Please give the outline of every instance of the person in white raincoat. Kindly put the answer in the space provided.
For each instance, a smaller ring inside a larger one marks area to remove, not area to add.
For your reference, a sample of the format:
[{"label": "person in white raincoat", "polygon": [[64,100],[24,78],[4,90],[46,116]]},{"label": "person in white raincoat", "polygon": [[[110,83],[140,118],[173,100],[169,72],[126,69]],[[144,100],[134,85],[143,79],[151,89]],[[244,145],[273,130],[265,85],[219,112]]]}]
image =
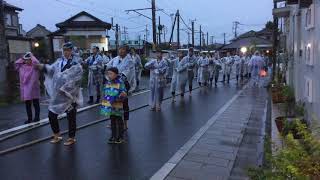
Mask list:
[{"label": "person in white raincoat", "polygon": [[104,73],[105,72],[107,68],[107,64],[109,63],[111,59],[108,55],[108,53],[106,50],[103,54],[102,52],[103,66],[104,71],[103,69]]},{"label": "person in white raincoat", "polygon": [[[107,65],[108,68],[112,67],[116,67],[119,71],[119,75],[120,75],[122,80],[125,82],[127,93],[132,91],[132,88],[135,88],[135,66],[134,62],[128,52],[129,47],[124,45],[119,48],[119,55],[111,60]],[[129,120],[129,106],[128,99],[126,96],[123,101],[124,118],[123,118],[125,122],[124,127],[124,129],[128,129],[128,125],[127,121]]]},{"label": "person in white raincoat", "polygon": [[239,82],[239,78],[241,74],[241,60],[240,56],[236,55],[232,58],[234,58],[234,62],[236,74],[236,78],[237,84]]},{"label": "person in white raincoat", "polygon": [[191,48],[189,48],[188,55],[184,57],[185,61],[188,62],[188,79],[189,91],[191,97],[192,94],[193,86],[193,82],[195,74],[195,72],[194,71],[197,64],[197,59],[194,54],[194,50],[191,46]]},{"label": "person in white raincoat", "polygon": [[83,99],[80,86],[81,86],[82,77],[83,73],[82,67],[77,56],[74,56],[72,53],[73,46],[70,42],[63,45],[63,56],[59,58],[51,65],[46,65],[40,64],[36,66],[45,72],[45,86],[48,94],[50,98],[48,108],[49,112],[48,116],[51,127],[54,134],[51,143],[57,143],[63,139],[60,135],[60,131],[58,119],[58,115],[66,112],[69,126],[69,139],[63,145],[71,145],[75,143],[76,123],[76,114],[77,112],[76,107],[83,104]]},{"label": "person in white raincoat", "polygon": [[240,75],[241,81],[243,81],[246,73],[246,59],[245,55],[241,54],[240,57]]},{"label": "person in white raincoat", "polygon": [[101,87],[103,79],[103,59],[101,55],[99,53],[99,47],[95,46],[92,49],[92,55],[85,60],[86,65],[87,64],[89,72],[88,73],[88,84],[87,84],[89,99],[88,104],[92,104],[94,100],[94,95],[96,95],[97,99],[96,98],[96,103],[98,103],[100,102],[101,94]]},{"label": "person in white raincoat", "polygon": [[197,80],[199,84],[200,88],[202,86],[207,86],[207,84],[209,77],[209,69],[208,71],[209,65],[209,61],[206,55],[207,54],[203,52],[202,55],[198,61],[198,75]]},{"label": "person in white raincoat", "polygon": [[139,87],[141,79],[141,75],[143,67],[140,56],[137,54],[135,49],[133,48],[131,48],[131,52],[130,54],[133,61],[135,65],[135,72],[136,88],[134,90],[140,89],[139,88]]},{"label": "person in white raincoat", "polygon": [[150,70],[150,91],[151,89],[150,96],[150,102],[151,110],[161,111],[161,106],[163,98],[164,92],[164,88],[166,85],[166,73],[168,68],[168,64],[166,60],[163,58],[161,50],[157,50],[157,58],[149,61],[145,64],[145,68],[149,70]]},{"label": "person in white raincoat", "polygon": [[252,86],[256,86],[260,87],[261,86],[260,81],[260,71],[265,67],[265,63],[263,59],[260,55],[260,52],[258,51],[257,50],[253,56],[252,56],[250,61],[250,65],[252,68],[251,73],[252,79],[251,84]]},{"label": "person in white raincoat", "polygon": [[227,83],[230,83],[230,77],[232,72],[233,62],[234,62],[232,57],[231,57],[229,52],[228,52],[226,57],[224,59],[224,69],[223,82],[225,82],[225,78],[227,77]]},{"label": "person in white raincoat", "polygon": [[220,72],[222,68],[220,58],[219,60],[219,56],[216,56],[214,60],[214,84],[216,87],[219,80]]},{"label": "person in white raincoat", "polygon": [[209,75],[210,85],[212,85],[214,77],[215,66],[215,62],[213,61],[215,61],[215,57],[211,54],[210,53],[208,57],[209,61]]},{"label": "person in white raincoat", "polygon": [[173,67],[173,73],[171,85],[171,91],[173,99],[172,100],[174,103],[175,99],[176,91],[178,91],[178,89],[181,93],[181,97],[184,97],[185,89],[188,79],[188,73],[187,69],[188,67],[188,63],[184,57],[183,53],[184,52],[180,51],[178,53],[178,58],[172,61]]}]

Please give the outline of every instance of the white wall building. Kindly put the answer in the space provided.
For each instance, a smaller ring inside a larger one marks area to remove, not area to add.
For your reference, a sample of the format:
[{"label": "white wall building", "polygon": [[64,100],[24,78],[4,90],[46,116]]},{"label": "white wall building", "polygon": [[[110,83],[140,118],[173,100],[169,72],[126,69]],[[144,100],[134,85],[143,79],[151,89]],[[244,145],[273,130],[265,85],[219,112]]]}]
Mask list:
[{"label": "white wall building", "polygon": [[79,13],[63,22],[56,24],[56,26],[60,29],[49,35],[51,37],[53,50],[55,56],[60,56],[62,49],[62,44],[65,42],[70,41],[74,43],[78,47],[84,50],[90,50],[94,46],[98,46],[102,50],[108,51],[109,45],[109,36],[107,36],[107,31],[111,29],[111,24],[105,22],[84,11]]},{"label": "white wall building", "polygon": [[289,59],[287,77],[287,81],[294,89],[297,102],[298,101],[304,102],[307,110],[307,118],[309,122],[316,121],[320,124],[320,0],[288,0],[285,7],[274,10],[274,14],[284,18],[284,30],[283,35],[286,36],[286,51]]}]

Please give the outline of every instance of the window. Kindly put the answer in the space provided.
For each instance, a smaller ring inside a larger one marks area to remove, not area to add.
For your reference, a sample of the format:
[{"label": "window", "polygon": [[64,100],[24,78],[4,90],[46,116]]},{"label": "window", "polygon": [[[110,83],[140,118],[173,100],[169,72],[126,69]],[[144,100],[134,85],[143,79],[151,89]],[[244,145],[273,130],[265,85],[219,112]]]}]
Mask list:
[{"label": "window", "polygon": [[6,24],[7,26],[11,26],[12,24],[11,14],[6,14]]},{"label": "window", "polygon": [[305,20],[306,21],[305,25],[307,30],[309,30],[313,28],[314,28],[315,20],[314,4],[312,4],[307,10]]},{"label": "window", "polygon": [[132,44],[132,41],[128,41],[128,44]]},{"label": "window", "polygon": [[135,41],[135,44],[138,45],[139,43],[139,41]]},{"label": "window", "polygon": [[310,77],[305,77],[305,94],[306,100],[310,103],[314,102],[313,101],[313,84],[312,79],[308,78]]},{"label": "window", "polygon": [[12,26],[18,27],[18,16],[16,15],[12,15]]},{"label": "window", "polygon": [[314,64],[313,57],[313,45],[310,43],[308,43],[305,48],[305,52],[306,64],[308,65],[312,65]]}]

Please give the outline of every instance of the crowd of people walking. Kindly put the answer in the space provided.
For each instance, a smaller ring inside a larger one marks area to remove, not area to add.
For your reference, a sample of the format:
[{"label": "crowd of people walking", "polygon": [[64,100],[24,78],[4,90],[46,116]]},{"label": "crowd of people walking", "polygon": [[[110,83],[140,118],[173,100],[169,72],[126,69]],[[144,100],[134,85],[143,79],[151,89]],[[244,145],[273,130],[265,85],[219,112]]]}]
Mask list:
[{"label": "crowd of people walking", "polygon": [[[207,52],[195,53],[194,48],[189,48],[187,55],[182,51],[177,51],[177,56],[164,57],[162,50],[156,50],[154,58],[150,58],[143,66],[140,56],[136,53],[135,49],[130,49],[124,45],[119,48],[118,56],[113,58],[107,53],[100,53],[99,47],[92,47],[92,54],[87,58],[83,60],[77,50],[71,42],[63,44],[63,52],[62,57],[57,59],[52,65],[41,64],[30,52],[26,53],[23,57],[16,61],[16,69],[19,73],[20,78],[21,100],[25,102],[28,118],[27,123],[40,121],[40,107],[39,103],[40,95],[39,77],[40,73],[44,73],[46,90],[50,98],[48,109],[48,116],[53,134],[53,138],[50,142],[56,144],[62,140],[58,120],[58,114],[66,113],[69,127],[69,137],[64,145],[73,145],[76,141],[76,120],[77,108],[83,104],[83,100],[81,88],[81,84],[84,72],[83,67],[88,68],[88,81],[87,88],[89,97],[87,104],[101,103],[101,116],[110,117],[111,123],[111,136],[108,143],[115,144],[120,144],[124,142],[123,133],[128,129],[129,111],[128,95],[133,92],[139,89],[142,70],[145,69],[150,71],[150,98],[149,102],[151,111],[160,111],[165,89],[168,83],[168,76],[170,76],[170,89],[172,96],[172,100],[174,103],[178,91],[181,97],[185,96],[186,88],[187,84],[191,97],[195,79],[202,90],[213,85],[217,86],[221,74],[222,76],[222,83],[230,83],[231,75],[235,74],[237,83],[243,83],[245,78],[251,79],[251,86],[261,86],[260,78],[267,70],[271,75],[271,68],[267,69],[268,60],[257,51],[252,56],[242,53],[232,55],[228,52],[225,57],[220,57],[219,51],[213,53]],[[35,115],[34,120],[32,114],[32,103],[35,110]]]}]

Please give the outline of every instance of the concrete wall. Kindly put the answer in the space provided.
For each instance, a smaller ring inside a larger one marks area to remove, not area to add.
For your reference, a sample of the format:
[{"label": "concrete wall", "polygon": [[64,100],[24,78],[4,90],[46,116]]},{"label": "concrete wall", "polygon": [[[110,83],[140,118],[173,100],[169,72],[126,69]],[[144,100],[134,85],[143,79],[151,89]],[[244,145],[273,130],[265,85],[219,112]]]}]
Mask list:
[{"label": "concrete wall", "polygon": [[314,8],[313,12],[314,20],[313,18],[314,26],[311,28],[306,26],[306,20],[308,9],[299,9],[297,5],[291,6],[291,12],[290,17],[287,18],[286,30],[287,34],[287,50],[289,57],[289,79],[290,85],[294,88],[297,101],[305,102],[306,108],[308,112],[307,117],[309,121],[315,120],[320,123],[320,53],[320,1],[314,0],[313,4]]}]

